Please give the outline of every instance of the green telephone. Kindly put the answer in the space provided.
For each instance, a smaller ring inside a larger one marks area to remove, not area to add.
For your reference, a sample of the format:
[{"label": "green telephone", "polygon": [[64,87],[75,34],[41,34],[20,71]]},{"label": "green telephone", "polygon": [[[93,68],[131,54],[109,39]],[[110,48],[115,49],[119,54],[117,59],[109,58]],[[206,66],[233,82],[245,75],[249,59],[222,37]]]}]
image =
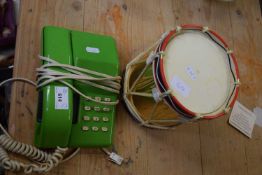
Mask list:
[{"label": "green telephone", "polygon": [[[107,105],[94,102],[86,99],[73,92],[70,88],[58,82],[53,82],[40,89],[39,96],[38,111],[35,134],[35,145],[41,148],[53,148],[57,146],[64,147],[107,147],[112,144],[115,116],[116,112],[115,105]],[[84,32],[69,30],[60,27],[46,26],[42,32],[42,56],[50,58],[62,64],[73,65],[81,68],[85,68],[109,75],[114,76],[119,75],[119,63],[115,41],[112,37]],[[84,94],[99,101],[109,102],[117,100],[117,94],[100,89],[91,85],[87,85],[73,79],[64,80],[75,87]],[[66,71],[56,67],[51,69],[66,73]],[[44,60],[42,64],[48,64]]]}]

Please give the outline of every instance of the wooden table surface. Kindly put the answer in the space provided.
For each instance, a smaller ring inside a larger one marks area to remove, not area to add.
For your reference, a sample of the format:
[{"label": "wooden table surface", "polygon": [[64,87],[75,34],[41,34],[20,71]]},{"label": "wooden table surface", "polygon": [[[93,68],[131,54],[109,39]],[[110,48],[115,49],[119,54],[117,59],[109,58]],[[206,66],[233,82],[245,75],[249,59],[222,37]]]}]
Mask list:
[{"label": "wooden table surface", "polygon": [[[122,70],[124,70],[126,64],[160,37],[161,33],[173,28],[178,24],[195,23],[209,26],[223,36],[235,52],[239,64],[241,80],[240,94],[238,100],[251,110],[256,106],[262,107],[262,23],[259,0],[237,0],[229,3],[211,0],[91,0],[22,0],[21,5],[20,22],[18,30],[14,77],[24,77],[35,80],[35,70],[40,64],[37,56],[40,50],[41,28],[46,25],[55,25],[78,30],[111,35],[116,39]],[[117,108],[117,117],[114,143],[118,152],[130,159],[129,164],[119,167],[106,160],[106,156],[99,149],[82,149],[77,156],[50,172],[50,174],[72,175],[70,174],[93,175],[107,174],[114,175],[157,175],[161,174],[170,175],[262,175],[262,128],[255,126],[253,133],[253,138],[249,139],[228,124],[228,116],[210,121],[201,121],[196,123],[183,125],[172,131],[165,131],[143,128],[131,119],[123,104],[119,104]],[[10,133],[19,140],[28,143],[32,143],[34,132],[34,124],[36,117],[37,93],[32,86],[22,83],[14,83],[12,94],[12,99],[9,129]]]}]

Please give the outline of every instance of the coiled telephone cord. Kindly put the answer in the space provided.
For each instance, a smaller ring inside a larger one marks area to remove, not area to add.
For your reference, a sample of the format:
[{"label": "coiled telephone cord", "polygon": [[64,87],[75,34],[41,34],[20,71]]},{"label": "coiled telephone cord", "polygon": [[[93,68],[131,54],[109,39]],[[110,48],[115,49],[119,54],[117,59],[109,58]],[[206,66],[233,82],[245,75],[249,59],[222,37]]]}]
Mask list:
[{"label": "coiled telephone cord", "polygon": [[[67,152],[68,148],[63,148],[57,147],[54,152],[50,154],[43,151],[31,145],[19,142],[13,139],[12,138],[0,123],[0,128],[3,132],[5,134],[0,135],[0,164],[2,165],[4,169],[14,171],[20,171],[22,170],[27,174],[34,172],[36,172],[41,173],[50,171],[50,170],[58,165],[63,159],[65,153]],[[8,154],[8,152],[10,152],[18,154],[23,156],[36,163],[25,163],[15,160],[11,159]],[[12,81],[23,81],[35,86],[37,85],[32,81],[27,79],[21,78],[11,78],[0,83],[0,87],[1,86],[6,83]]]},{"label": "coiled telephone cord", "polygon": [[[90,70],[77,67],[69,65],[61,64],[49,58],[45,57],[39,56],[40,60],[48,62],[37,69],[38,80],[37,83],[25,78],[14,78],[8,79],[0,83],[0,87],[8,82],[19,81],[25,82],[30,84],[38,88],[38,89],[52,82],[57,81],[69,87],[76,93],[85,98],[95,102],[104,104],[109,105],[116,105],[119,101],[108,102],[96,101],[98,100],[89,97],[79,91],[72,85],[63,80],[71,79],[111,92],[118,94],[120,90],[120,85],[121,77],[119,76],[114,77],[109,75],[104,74]],[[4,128],[0,123],[0,130],[2,130],[4,134],[0,135],[0,163],[6,170],[17,171],[23,171],[27,174],[34,172],[41,173],[48,172],[59,164],[72,158],[79,152],[80,148],[78,148],[68,156],[65,159],[64,157],[67,152],[68,148],[57,147],[53,153],[47,153],[31,145],[19,142],[13,139]],[[24,156],[32,162],[28,163],[24,163],[17,160],[14,160],[9,157],[8,152],[10,152]],[[64,73],[57,71],[48,69],[52,67],[58,67],[68,72]]]},{"label": "coiled telephone cord", "polygon": [[[3,127],[0,123],[0,127],[4,134],[0,135],[0,163],[3,167],[4,169],[14,171],[20,171],[22,170],[27,174],[34,172],[42,173],[50,171],[51,169],[55,167],[61,162],[62,162],[64,156],[68,149],[69,148],[63,148],[57,147],[54,152],[50,154],[43,151],[31,145],[23,143],[17,141],[12,139],[11,137]],[[36,162],[34,163],[27,163],[27,164],[16,160],[12,160],[9,156],[7,152],[11,152],[22,155],[22,156],[26,157],[30,160]]]}]

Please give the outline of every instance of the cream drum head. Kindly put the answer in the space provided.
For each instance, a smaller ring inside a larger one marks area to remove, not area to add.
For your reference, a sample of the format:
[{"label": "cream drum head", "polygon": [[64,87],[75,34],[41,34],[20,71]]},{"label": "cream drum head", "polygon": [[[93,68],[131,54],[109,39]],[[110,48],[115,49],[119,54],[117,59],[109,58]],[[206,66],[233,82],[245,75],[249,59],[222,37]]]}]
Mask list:
[{"label": "cream drum head", "polygon": [[[124,86],[124,98],[128,108],[132,115],[140,122],[146,126],[157,128],[169,128],[175,125],[202,118],[209,119],[225,115],[233,106],[238,94],[239,76],[237,64],[235,57],[223,39],[213,31],[205,27],[194,25],[184,25],[164,34],[160,40],[151,48],[138,56],[131,62],[127,65]],[[176,112],[167,112],[166,108],[171,109]],[[145,102],[142,101],[151,101],[151,103]],[[148,109],[146,113],[145,109]]]}]

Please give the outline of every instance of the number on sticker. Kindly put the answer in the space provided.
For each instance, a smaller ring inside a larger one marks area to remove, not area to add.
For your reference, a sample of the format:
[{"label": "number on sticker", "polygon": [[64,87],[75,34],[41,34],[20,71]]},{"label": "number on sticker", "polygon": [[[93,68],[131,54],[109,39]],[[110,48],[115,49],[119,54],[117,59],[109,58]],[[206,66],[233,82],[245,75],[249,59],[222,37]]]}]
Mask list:
[{"label": "number on sticker", "polygon": [[192,66],[187,66],[186,69],[186,71],[189,76],[192,80],[196,80],[197,76],[196,77],[196,73]]},{"label": "number on sticker", "polygon": [[55,87],[55,107],[56,111],[58,109],[69,109],[68,98],[68,87]]},{"label": "number on sticker", "polygon": [[177,76],[174,76],[171,82],[171,87],[184,97],[187,97],[189,94],[191,90],[191,88],[181,79]]}]

